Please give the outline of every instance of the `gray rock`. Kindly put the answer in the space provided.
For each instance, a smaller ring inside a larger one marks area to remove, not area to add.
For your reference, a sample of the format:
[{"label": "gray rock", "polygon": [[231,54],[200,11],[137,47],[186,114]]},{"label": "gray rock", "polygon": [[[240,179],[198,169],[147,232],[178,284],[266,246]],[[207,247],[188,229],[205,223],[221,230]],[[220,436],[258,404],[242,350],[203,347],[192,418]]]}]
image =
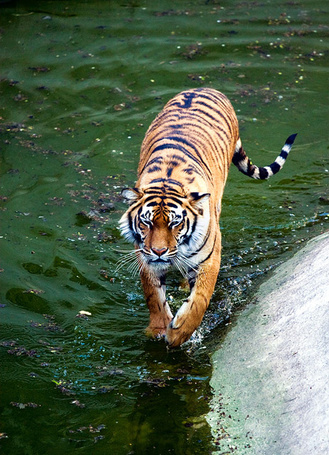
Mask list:
[{"label": "gray rock", "polygon": [[207,418],[211,426],[218,449],[213,453],[223,453],[273,455],[321,455],[329,453],[329,233],[312,240],[290,260],[278,267],[272,277],[261,286],[256,296],[256,301],[239,314],[236,322],[226,336],[218,351],[213,354],[213,376],[211,382],[214,392],[211,411]]}]

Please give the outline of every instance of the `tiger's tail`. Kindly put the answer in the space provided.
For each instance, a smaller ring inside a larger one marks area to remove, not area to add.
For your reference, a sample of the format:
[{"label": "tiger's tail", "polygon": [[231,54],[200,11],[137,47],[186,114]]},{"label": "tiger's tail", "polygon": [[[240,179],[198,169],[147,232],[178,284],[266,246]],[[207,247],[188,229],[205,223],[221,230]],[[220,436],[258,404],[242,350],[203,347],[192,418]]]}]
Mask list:
[{"label": "tiger's tail", "polygon": [[264,180],[269,178],[273,175],[280,171],[284,164],[290,151],[295,139],[298,134],[293,134],[287,138],[286,142],[282,148],[280,155],[276,158],[274,162],[268,166],[263,167],[259,167],[253,164],[248,157],[242,147],[240,138],[237,142],[235,150],[232,161],[237,167],[240,171],[251,178]]}]

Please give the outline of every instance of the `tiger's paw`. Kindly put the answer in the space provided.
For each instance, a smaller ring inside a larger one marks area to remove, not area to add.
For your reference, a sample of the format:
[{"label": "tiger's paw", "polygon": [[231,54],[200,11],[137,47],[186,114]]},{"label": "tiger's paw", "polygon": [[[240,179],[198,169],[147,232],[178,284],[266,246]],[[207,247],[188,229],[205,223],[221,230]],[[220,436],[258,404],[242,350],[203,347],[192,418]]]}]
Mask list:
[{"label": "tiger's paw", "polygon": [[173,321],[168,325],[165,338],[168,348],[171,349],[178,347],[183,343],[189,339],[192,333],[188,333],[184,330],[183,326],[177,327],[174,326],[174,321]]},{"label": "tiger's paw", "polygon": [[160,327],[148,326],[145,330],[146,336],[150,338],[164,338],[166,334],[166,327]]}]

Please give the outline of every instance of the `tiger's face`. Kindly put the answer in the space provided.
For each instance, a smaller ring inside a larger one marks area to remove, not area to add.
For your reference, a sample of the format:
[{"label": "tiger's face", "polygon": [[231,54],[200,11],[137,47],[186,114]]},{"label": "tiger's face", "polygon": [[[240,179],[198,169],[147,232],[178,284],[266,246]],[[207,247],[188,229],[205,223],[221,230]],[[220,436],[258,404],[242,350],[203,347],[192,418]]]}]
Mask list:
[{"label": "tiger's face", "polygon": [[156,271],[167,270],[171,265],[175,266],[184,274],[192,265],[192,260],[188,258],[188,252],[200,242],[200,234],[204,229],[208,217],[206,215],[209,211],[205,209],[209,194],[192,193],[187,196],[172,196],[159,193],[142,192],[136,189],[123,189],[123,196],[132,204],[120,221],[121,231],[128,240],[134,243],[141,254],[140,256],[143,262]]}]

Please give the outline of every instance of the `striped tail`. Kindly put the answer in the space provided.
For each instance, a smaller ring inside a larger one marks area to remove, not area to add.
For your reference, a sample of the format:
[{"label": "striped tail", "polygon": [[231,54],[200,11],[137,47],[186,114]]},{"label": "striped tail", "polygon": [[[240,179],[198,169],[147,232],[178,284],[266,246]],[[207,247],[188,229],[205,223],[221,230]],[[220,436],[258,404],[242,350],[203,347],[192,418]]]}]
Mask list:
[{"label": "striped tail", "polygon": [[280,171],[284,164],[290,151],[295,139],[298,134],[294,134],[289,136],[284,145],[279,156],[275,160],[273,163],[268,166],[262,167],[258,167],[252,164],[250,160],[244,151],[242,147],[240,138],[237,142],[235,150],[232,161],[237,167],[240,171],[251,178],[264,180],[269,178],[273,175]]}]

